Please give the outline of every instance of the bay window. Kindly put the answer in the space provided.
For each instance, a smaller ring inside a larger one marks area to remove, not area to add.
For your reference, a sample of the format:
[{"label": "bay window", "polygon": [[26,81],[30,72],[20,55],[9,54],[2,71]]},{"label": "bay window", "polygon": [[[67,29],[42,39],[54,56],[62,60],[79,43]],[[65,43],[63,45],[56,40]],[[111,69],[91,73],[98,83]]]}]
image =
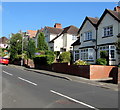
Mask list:
[{"label": "bay window", "polygon": [[94,52],[92,48],[87,48],[89,49],[81,49],[81,60],[94,60],[94,56],[93,58],[94,54],[93,56]]},{"label": "bay window", "polygon": [[75,50],[75,61],[79,59],[79,50]]}]

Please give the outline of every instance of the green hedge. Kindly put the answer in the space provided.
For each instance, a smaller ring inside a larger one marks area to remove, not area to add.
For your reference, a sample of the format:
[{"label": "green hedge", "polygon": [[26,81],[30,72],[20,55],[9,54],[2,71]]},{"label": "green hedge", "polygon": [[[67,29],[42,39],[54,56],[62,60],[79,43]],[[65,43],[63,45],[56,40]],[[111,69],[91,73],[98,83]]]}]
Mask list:
[{"label": "green hedge", "polygon": [[71,58],[71,53],[69,52],[63,52],[62,54],[61,52],[59,59],[61,63],[63,63],[70,62]]},{"label": "green hedge", "polygon": [[96,64],[101,65],[107,65],[107,62],[105,58],[100,58],[96,60]]},{"label": "green hedge", "polygon": [[45,51],[45,54],[43,55],[36,55],[34,59],[34,63],[40,65],[49,65],[53,63],[55,58],[54,53],[51,51]]}]

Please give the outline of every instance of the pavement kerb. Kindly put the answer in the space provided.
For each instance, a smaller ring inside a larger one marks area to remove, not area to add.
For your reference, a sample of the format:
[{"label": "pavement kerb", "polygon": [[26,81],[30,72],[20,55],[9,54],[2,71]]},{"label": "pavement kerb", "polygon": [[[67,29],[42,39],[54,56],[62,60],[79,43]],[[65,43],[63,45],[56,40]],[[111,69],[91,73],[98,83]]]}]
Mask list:
[{"label": "pavement kerb", "polygon": [[117,91],[118,91],[118,85],[116,84],[109,84],[101,82],[97,82],[96,80],[91,80],[84,78],[76,76],[64,74],[62,73],[55,72],[43,70],[33,69],[19,66],[15,65],[8,65],[11,66],[24,70],[31,71],[38,73],[42,73],[42,74],[51,76],[60,78],[65,79],[70,81],[81,82],[79,83],[84,83],[92,85],[103,88],[110,89]]}]

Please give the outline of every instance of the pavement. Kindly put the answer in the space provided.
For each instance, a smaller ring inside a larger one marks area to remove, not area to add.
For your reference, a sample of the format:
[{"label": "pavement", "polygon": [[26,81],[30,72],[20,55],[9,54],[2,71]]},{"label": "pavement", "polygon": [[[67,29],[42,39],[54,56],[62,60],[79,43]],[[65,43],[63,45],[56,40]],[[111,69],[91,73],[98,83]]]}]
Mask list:
[{"label": "pavement", "polygon": [[9,64],[9,66],[21,69],[23,70],[35,72],[39,74],[42,74],[54,77],[65,79],[71,81],[83,83],[96,86],[102,88],[111,89],[115,91],[118,91],[119,89],[119,84],[113,84],[111,81],[113,80],[111,78],[105,79],[100,79],[92,80],[85,78],[77,76],[70,75],[56,72],[49,71],[36,69],[27,68],[23,66],[21,66]]}]

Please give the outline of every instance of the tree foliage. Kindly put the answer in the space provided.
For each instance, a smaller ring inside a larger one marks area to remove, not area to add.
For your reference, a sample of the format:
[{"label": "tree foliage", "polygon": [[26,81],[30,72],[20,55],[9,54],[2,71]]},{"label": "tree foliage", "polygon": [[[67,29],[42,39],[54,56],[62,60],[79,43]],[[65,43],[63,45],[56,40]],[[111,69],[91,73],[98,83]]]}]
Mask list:
[{"label": "tree foliage", "polygon": [[17,58],[18,55],[22,54],[22,35],[18,33],[17,34],[13,34],[11,38],[10,39],[9,44],[10,42],[9,46],[10,44],[9,52],[10,50],[10,58],[12,61],[16,58]]},{"label": "tree foliage", "polygon": [[33,39],[30,39],[28,43],[27,50],[27,56],[28,58],[33,59],[35,54],[35,43]]},{"label": "tree foliage", "polygon": [[45,41],[45,37],[43,33],[42,32],[38,34],[38,41],[37,46],[38,44],[38,50],[48,50],[48,46],[46,42]]},{"label": "tree foliage", "polygon": [[61,63],[65,63],[70,62],[71,58],[71,56],[70,52],[63,52],[62,54],[61,52],[59,59]]}]

